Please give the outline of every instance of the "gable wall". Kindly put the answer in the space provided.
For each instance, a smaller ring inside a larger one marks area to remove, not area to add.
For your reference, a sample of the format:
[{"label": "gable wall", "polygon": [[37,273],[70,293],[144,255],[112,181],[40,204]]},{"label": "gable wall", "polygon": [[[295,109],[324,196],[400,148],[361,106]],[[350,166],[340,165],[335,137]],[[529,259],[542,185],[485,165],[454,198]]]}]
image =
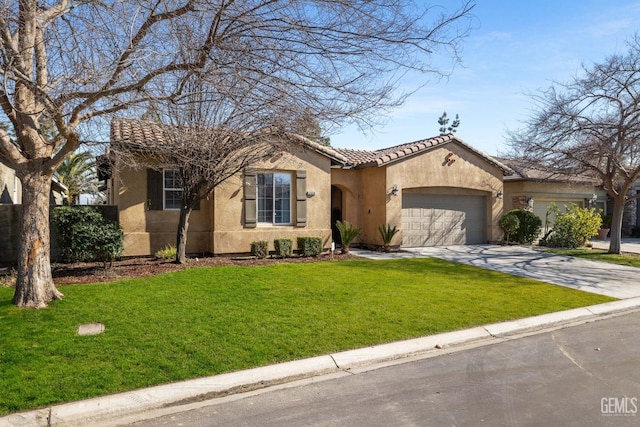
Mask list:
[{"label": "gable wall", "polygon": [[[387,166],[387,187],[392,188],[395,183],[401,191],[397,197],[391,196],[388,200],[386,209],[387,213],[387,223],[401,227],[402,199],[402,190],[420,188],[429,189],[433,194],[454,195],[485,195],[487,202],[487,210],[486,214],[487,222],[486,235],[488,241],[500,240],[501,234],[497,223],[503,212],[503,200],[496,197],[498,191],[503,191],[503,171],[464,147],[454,143],[448,143],[424,153]],[[394,244],[399,244],[402,240],[402,230],[394,238]],[[447,162],[448,158],[456,161]]]},{"label": "gable wall", "polygon": [[[464,147],[454,143],[449,143],[442,146],[385,166],[356,169],[332,169],[332,184],[338,186],[343,192],[343,217],[362,229],[361,236],[354,242],[366,245],[378,245],[382,243],[378,230],[379,225],[397,226],[400,230],[391,243],[396,246],[402,242],[402,191],[420,188],[425,189],[434,194],[453,195],[483,195],[488,199],[486,217],[490,219],[487,225],[486,234],[488,241],[500,240],[501,234],[497,224],[503,211],[503,200],[496,197],[498,191],[503,191],[502,170],[490,164],[482,158]],[[446,163],[448,153],[453,153],[454,163]],[[394,184],[398,186],[399,192],[397,196],[391,195]]]},{"label": "gable wall", "polygon": [[[125,167],[114,172],[113,184],[115,188],[111,190],[112,202],[119,206],[119,221],[124,231],[124,249],[123,256],[144,256],[151,255],[168,244],[175,245],[179,214],[178,210],[149,210],[148,206],[147,185],[147,169],[133,169]],[[202,200],[199,210],[193,211],[189,219],[189,231],[187,243],[187,253],[211,253],[210,241],[211,225],[210,221],[212,205],[211,201]]]},{"label": "gable wall", "polygon": [[[242,174],[236,175],[214,190],[213,200],[215,213],[213,217],[212,249],[214,254],[249,253],[253,241],[263,240],[268,242],[270,251],[274,249],[274,239],[287,238],[293,240],[293,248],[297,250],[297,237],[321,237],[324,248],[330,247],[331,241],[330,213],[331,205],[331,160],[314,151],[295,145],[290,145],[287,152],[283,151],[272,159],[252,166],[257,172],[292,172],[292,203],[291,210],[293,225],[265,225],[259,224],[254,228],[247,228],[244,224],[244,195]],[[314,196],[306,198],[306,227],[296,227],[296,171],[306,171],[306,192],[315,192]]]}]

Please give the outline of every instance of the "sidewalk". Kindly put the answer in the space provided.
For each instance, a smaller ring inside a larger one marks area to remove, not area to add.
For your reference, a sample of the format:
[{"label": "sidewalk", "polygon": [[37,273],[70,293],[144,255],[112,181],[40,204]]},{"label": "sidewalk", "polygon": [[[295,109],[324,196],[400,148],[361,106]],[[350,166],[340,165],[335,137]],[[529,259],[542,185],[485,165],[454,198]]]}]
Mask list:
[{"label": "sidewalk", "polygon": [[[621,243],[621,251],[624,253],[636,254],[640,254],[640,238],[622,238]],[[593,239],[591,242],[593,248],[598,249],[608,250],[610,243],[610,239],[602,240],[597,240]]]},{"label": "sidewalk", "polygon": [[[0,427],[29,426],[107,426],[124,425],[151,416],[150,412],[162,410],[164,415],[181,411],[183,405],[227,395],[260,389],[301,379],[327,375],[347,375],[352,368],[375,369],[382,363],[407,359],[412,356],[431,357],[452,351],[461,350],[470,345],[488,345],[508,337],[598,320],[619,313],[640,310],[640,296],[628,295],[619,301],[456,331],[410,340],[369,347],[279,364],[111,395],[0,417]],[[547,279],[562,278],[566,286],[579,288],[591,287],[589,291],[601,293],[640,294],[640,284],[637,278],[640,270],[629,267],[618,269],[611,264],[584,262],[602,265],[601,273],[612,281],[605,284],[598,280],[594,283],[587,282],[583,273],[584,265],[567,261],[564,257],[546,254],[527,248],[480,245],[464,247],[416,248],[410,251],[390,254],[352,250],[354,254],[364,255],[373,259],[410,258],[425,256],[445,256],[480,266],[496,265],[501,268],[533,272]]]}]

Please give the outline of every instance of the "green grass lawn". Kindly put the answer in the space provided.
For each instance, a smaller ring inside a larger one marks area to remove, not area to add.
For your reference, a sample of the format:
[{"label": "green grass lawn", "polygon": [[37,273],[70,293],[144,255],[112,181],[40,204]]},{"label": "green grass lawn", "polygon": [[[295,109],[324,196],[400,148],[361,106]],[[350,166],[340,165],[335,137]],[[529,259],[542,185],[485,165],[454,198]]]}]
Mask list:
[{"label": "green grass lawn", "polygon": [[[436,259],[382,261],[357,260],[248,267],[195,268],[160,276],[98,285],[59,286],[66,298],[43,310],[24,310],[11,306],[12,289],[0,287],[0,414],[197,377],[210,375],[485,324],[610,301],[610,298]],[[100,321],[107,326],[104,334],[93,336],[77,336],[77,325]]]},{"label": "green grass lawn", "polygon": [[583,248],[576,249],[547,249],[546,251],[556,254],[579,257],[595,261],[599,261],[640,268],[640,256],[633,254],[626,254],[620,255],[612,254],[608,254],[606,250]]}]

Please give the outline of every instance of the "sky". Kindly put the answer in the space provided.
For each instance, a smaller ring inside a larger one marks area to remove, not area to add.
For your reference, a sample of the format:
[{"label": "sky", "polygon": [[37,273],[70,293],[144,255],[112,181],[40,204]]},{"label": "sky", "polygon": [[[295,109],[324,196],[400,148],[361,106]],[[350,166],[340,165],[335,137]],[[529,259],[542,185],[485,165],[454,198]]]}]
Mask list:
[{"label": "sky", "polygon": [[[425,76],[407,77],[407,87],[423,87],[409,97],[403,106],[387,113],[384,124],[364,133],[353,126],[348,126],[330,135],[332,147],[374,150],[428,138],[439,135],[438,119],[445,110],[452,120],[459,113],[460,124],[456,135],[477,149],[491,155],[505,154],[508,150],[506,143],[507,132],[520,130],[533,109],[531,94],[549,87],[553,81],[566,82],[579,73],[581,66],[603,62],[610,54],[627,52],[626,41],[640,30],[640,0],[477,0],[473,13],[476,17],[475,28],[465,40],[462,55],[463,66],[456,68],[447,80],[427,80]],[[433,0],[429,3],[457,4],[457,0]]]}]

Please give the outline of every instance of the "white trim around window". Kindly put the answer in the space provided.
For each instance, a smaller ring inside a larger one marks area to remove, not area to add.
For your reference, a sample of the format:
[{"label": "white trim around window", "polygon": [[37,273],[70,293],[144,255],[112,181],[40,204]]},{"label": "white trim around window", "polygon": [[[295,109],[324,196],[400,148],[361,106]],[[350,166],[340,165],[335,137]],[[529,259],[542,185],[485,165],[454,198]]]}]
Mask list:
[{"label": "white trim around window", "polygon": [[256,176],[257,201],[256,205],[257,213],[257,223],[260,225],[293,225],[292,212],[292,188],[293,174],[288,172],[258,172]]},{"label": "white trim around window", "polygon": [[182,198],[183,189],[178,184],[177,170],[173,169],[163,169],[162,173],[163,193],[163,210],[181,210]]}]

